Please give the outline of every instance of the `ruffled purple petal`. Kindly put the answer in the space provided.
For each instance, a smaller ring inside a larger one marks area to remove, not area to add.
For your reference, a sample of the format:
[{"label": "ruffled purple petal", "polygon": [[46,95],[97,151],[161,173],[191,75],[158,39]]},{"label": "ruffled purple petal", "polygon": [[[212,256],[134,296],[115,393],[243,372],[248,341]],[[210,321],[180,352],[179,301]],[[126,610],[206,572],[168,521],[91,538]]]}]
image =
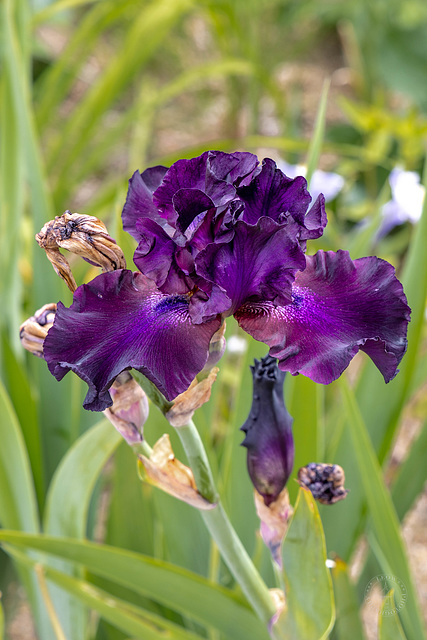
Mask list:
[{"label": "ruffled purple petal", "polygon": [[249,186],[237,189],[239,197],[246,205],[242,219],[250,224],[255,224],[261,216],[268,216],[277,222],[281,222],[292,216],[297,223],[303,226],[306,211],[312,199],[307,189],[307,181],[301,176],[292,179],[285,176],[277,167],[273,160],[267,158],[262,161],[262,170],[251,182]]},{"label": "ruffled purple petal", "polygon": [[255,226],[238,220],[234,228],[234,237],[227,242],[210,244],[207,248],[199,253],[195,260],[197,274],[221,287],[233,303],[229,311],[230,315],[248,300],[278,300],[282,303],[289,302],[291,297],[291,287],[296,270],[305,268],[305,257],[295,237],[286,226],[280,225],[269,218],[262,217]]},{"label": "ruffled purple petal", "polygon": [[198,215],[214,207],[214,204],[210,197],[206,195],[203,191],[196,189],[182,188],[175,193],[172,199],[173,206],[178,216],[176,223],[177,228],[182,232],[184,232]]},{"label": "ruffled purple petal", "polygon": [[49,332],[44,344],[44,355],[52,374],[59,380],[71,369],[90,386],[84,404],[85,409],[100,411],[113,404],[108,389],[118,374],[125,369],[133,368],[139,370],[157,386],[169,400],[186,390],[197,373],[202,370],[208,358],[210,339],[220,325],[219,318],[194,326],[189,316],[189,296],[161,294],[155,285],[141,274],[124,269],[100,275],[88,284],[83,285],[76,290],[73,303],[69,309],[59,302],[54,325]]},{"label": "ruffled purple petal", "polygon": [[134,261],[139,270],[146,276],[152,280],[163,293],[186,293],[192,289],[194,285],[193,280],[187,276],[194,267],[194,261],[187,249],[179,247],[176,243],[161,226],[154,221],[147,218],[138,221],[136,227],[140,235],[140,241],[134,254]]},{"label": "ruffled purple petal", "polygon": [[362,258],[352,262],[347,251],[329,252],[319,251],[315,256],[307,257],[307,267],[295,277],[291,304],[279,307],[271,303],[246,304],[235,314],[240,325],[256,339],[264,342],[271,347],[270,354],[278,358],[280,368],[293,374],[302,373],[316,382],[327,384],[338,378],[359,349],[368,353],[388,383],[397,373],[397,367],[406,350],[406,336],[410,313],[402,286],[395,276],[394,268],[387,262],[375,257]]},{"label": "ruffled purple petal", "polygon": [[216,151],[217,152],[210,152],[209,159],[209,165],[213,175],[218,179],[223,180],[232,184],[237,187],[249,184],[252,179],[260,170],[257,156],[248,152],[242,152],[228,153]]},{"label": "ruffled purple petal", "polygon": [[157,166],[145,170],[141,175],[137,170],[133,175],[129,181],[129,187],[125,204],[122,213],[123,229],[139,241],[139,234],[136,228],[136,222],[141,218],[151,218],[164,226],[165,222],[159,214],[153,200],[153,193],[157,188],[161,182],[168,168],[161,166]]}]

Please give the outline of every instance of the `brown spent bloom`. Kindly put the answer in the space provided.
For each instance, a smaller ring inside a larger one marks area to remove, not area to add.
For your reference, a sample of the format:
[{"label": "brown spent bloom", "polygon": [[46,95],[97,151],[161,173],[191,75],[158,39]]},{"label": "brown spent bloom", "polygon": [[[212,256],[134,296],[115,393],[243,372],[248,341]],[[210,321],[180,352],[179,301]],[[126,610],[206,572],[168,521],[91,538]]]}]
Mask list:
[{"label": "brown spent bloom", "polygon": [[60,252],[60,248],[65,249],[81,257],[91,264],[99,267],[105,272],[126,268],[126,262],[122,251],[113,238],[110,237],[103,222],[92,216],[67,211],[61,216],[56,216],[54,220],[47,222],[36,236],[37,242],[45,251],[56,272],[66,283],[73,293],[77,287],[68,262]]},{"label": "brown spent bloom", "polygon": [[142,480],[185,502],[190,505],[203,510],[213,509],[217,503],[212,503],[205,499],[199,492],[191,469],[176,459],[170,443],[170,439],[168,434],[164,434],[155,444],[149,459],[143,455],[139,455],[138,466],[139,473]]},{"label": "brown spent bloom", "polygon": [[113,405],[102,412],[127,442],[130,445],[137,444],[143,441],[143,426],[148,418],[149,410],[148,398],[143,390],[128,372],[125,371],[118,375],[110,390],[113,401]]},{"label": "brown spent bloom", "polygon": [[322,504],[330,505],[344,499],[349,491],[344,488],[345,476],[344,471],[341,466],[333,464],[317,463],[309,463],[308,465],[299,469],[297,478],[300,485],[309,489],[315,499]]},{"label": "brown spent bloom", "polygon": [[45,305],[35,312],[34,316],[27,319],[20,327],[20,338],[22,346],[31,353],[39,357],[43,358],[43,344],[49,330],[52,326],[55,318],[57,304],[51,303]]}]

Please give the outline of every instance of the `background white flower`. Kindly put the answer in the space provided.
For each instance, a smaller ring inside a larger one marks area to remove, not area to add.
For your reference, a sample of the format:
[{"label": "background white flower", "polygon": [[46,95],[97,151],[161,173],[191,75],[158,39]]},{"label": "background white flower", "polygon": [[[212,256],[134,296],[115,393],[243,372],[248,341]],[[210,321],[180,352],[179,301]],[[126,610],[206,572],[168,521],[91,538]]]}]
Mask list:
[{"label": "background white flower", "polygon": [[[326,172],[321,170],[317,170],[313,173],[309,188],[313,203],[321,192],[325,196],[325,202],[332,201],[342,189],[344,185],[344,178],[338,174],[331,172]],[[294,178],[297,176],[306,176],[307,167],[303,165],[292,165],[280,159],[277,163],[278,168],[280,168],[287,177]]]}]

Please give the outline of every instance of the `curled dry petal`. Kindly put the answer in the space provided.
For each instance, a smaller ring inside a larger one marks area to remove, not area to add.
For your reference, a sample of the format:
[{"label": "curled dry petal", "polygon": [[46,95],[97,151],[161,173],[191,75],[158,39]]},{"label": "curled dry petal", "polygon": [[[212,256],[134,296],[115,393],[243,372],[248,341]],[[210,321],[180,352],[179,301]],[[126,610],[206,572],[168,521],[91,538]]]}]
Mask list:
[{"label": "curled dry petal", "polygon": [[168,434],[165,434],[155,443],[150,459],[140,454],[138,467],[141,478],[148,483],[161,489],[167,493],[197,508],[206,510],[214,508],[217,504],[209,502],[201,496],[197,489],[193,473],[188,467],[175,458],[170,442]]},{"label": "curled dry petal", "polygon": [[208,376],[199,382],[195,378],[187,390],[178,396],[175,400],[172,407],[166,414],[166,418],[172,426],[177,427],[183,426],[189,422],[195,411],[208,401],[210,398],[212,386],[216,379],[219,369],[215,366],[210,372]]},{"label": "curled dry petal", "polygon": [[328,505],[333,504],[345,498],[348,492],[344,487],[345,477],[344,471],[341,466],[333,464],[317,463],[309,463],[308,465],[299,469],[297,478],[300,485],[310,490],[313,496],[318,502]]},{"label": "curled dry petal", "polygon": [[105,272],[125,268],[126,264],[122,250],[109,235],[105,226],[100,220],[92,216],[66,211],[62,216],[58,216],[53,220],[48,222],[36,236],[37,242],[45,251],[56,272],[66,283],[73,293],[77,287],[68,262],[58,249],[62,248],[80,256],[91,264],[99,267]]},{"label": "curled dry petal", "polygon": [[287,531],[290,519],[293,513],[293,509],[290,503],[287,488],[284,488],[274,502],[271,502],[267,507],[263,497],[255,490],[254,494],[257,514],[261,522],[260,531],[262,539],[270,551],[273,559],[280,568],[282,567],[281,549],[283,540]]},{"label": "curled dry petal", "polygon": [[113,405],[105,410],[104,414],[126,441],[131,445],[141,442],[143,439],[143,426],[148,417],[149,409],[148,400],[146,394],[128,372],[123,372],[118,376],[110,389],[110,393],[113,400]]},{"label": "curled dry petal", "polygon": [[55,318],[57,304],[53,303],[48,303],[34,313],[34,315],[25,321],[20,328],[20,338],[22,346],[31,353],[39,357],[43,358],[43,344],[49,330],[52,326]]},{"label": "curled dry petal", "polygon": [[276,612],[271,619],[268,626],[270,634],[274,625],[278,620],[280,616],[285,610],[287,606],[286,602],[285,593],[281,589],[273,588],[268,590],[269,591],[276,609]]}]

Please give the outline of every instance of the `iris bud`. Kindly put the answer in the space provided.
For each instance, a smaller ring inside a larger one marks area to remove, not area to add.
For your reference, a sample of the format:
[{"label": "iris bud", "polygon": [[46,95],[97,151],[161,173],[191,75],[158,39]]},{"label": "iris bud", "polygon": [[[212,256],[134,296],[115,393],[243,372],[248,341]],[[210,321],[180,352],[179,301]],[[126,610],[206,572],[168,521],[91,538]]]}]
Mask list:
[{"label": "iris bud", "polygon": [[283,386],[286,373],[279,370],[276,359],[268,355],[259,361],[257,359],[251,368],[253,377],[253,399],[251,411],[241,430],[247,435],[242,443],[247,449],[247,463],[249,475],[255,488],[264,499],[264,503],[268,506],[277,499],[288,480],[292,470],[294,459],[294,446],[292,430],[292,419],[285,406],[283,396]]},{"label": "iris bud", "polygon": [[126,441],[130,445],[137,444],[143,441],[143,426],[148,417],[149,411],[148,399],[145,393],[129,373],[126,371],[118,375],[110,390],[111,396],[113,400],[113,405],[105,410],[104,414]]},{"label": "iris bud", "polygon": [[100,220],[95,217],[71,212],[67,210],[64,214],[46,223],[36,237],[38,244],[43,248],[55,271],[66,283],[70,290],[74,292],[77,286],[68,262],[60,252],[60,248],[65,249],[81,257],[91,264],[100,267],[105,272],[126,268],[125,258],[121,249],[109,235],[105,226]]},{"label": "iris bud", "polygon": [[22,346],[28,351],[34,355],[43,358],[43,344],[49,330],[52,326],[55,318],[56,310],[56,303],[51,303],[45,305],[37,311],[20,326],[20,338]]}]

